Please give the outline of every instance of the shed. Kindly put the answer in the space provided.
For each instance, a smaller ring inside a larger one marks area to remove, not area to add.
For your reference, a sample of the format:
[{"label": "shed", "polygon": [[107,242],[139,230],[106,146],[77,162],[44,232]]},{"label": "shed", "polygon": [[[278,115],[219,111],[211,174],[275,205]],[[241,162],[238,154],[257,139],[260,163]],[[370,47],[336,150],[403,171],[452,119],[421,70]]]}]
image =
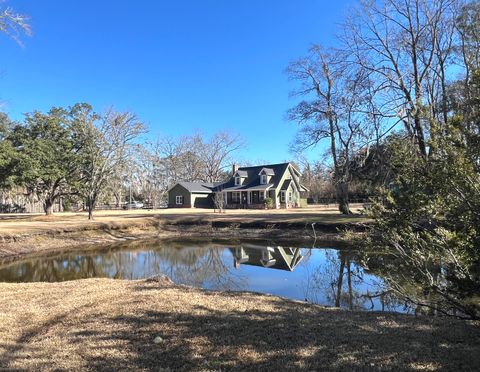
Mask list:
[{"label": "shed", "polygon": [[212,196],[214,184],[212,183],[184,182],[179,182],[172,187],[168,192],[168,207],[173,208],[173,207],[180,208],[189,208],[193,207],[198,208],[210,208],[212,205]]}]

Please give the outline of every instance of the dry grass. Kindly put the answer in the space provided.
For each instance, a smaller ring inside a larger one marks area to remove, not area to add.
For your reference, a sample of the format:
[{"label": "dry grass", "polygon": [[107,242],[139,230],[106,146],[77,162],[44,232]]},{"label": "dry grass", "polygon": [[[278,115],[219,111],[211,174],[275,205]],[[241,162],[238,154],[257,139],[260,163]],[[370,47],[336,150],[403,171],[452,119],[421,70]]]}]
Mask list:
[{"label": "dry grass", "polygon": [[170,237],[175,236],[243,236],[267,238],[294,236],[309,239],[313,237],[311,222],[316,222],[316,234],[323,240],[340,240],[336,230],[350,224],[356,225],[369,221],[360,214],[344,217],[333,206],[284,210],[229,210],[223,214],[215,213],[210,209],[183,209],[112,211],[100,211],[96,212],[94,221],[88,221],[86,213],[60,213],[48,217],[37,214],[0,214],[0,259],[14,259],[20,256],[32,253],[56,250],[75,249],[79,246],[115,242],[129,239]]},{"label": "dry grass", "polygon": [[103,279],[90,279],[63,283],[0,284],[0,369],[55,370],[130,370],[270,370],[274,371],[287,370],[480,370],[480,329],[478,324],[447,319],[437,319],[377,313],[354,313],[284,300],[276,297],[247,293],[223,293],[176,286],[165,280],[153,281],[126,281]]},{"label": "dry grass", "polygon": [[[52,216],[46,216],[39,214],[0,214],[0,237],[26,234],[45,233],[52,229],[58,229],[62,231],[100,229],[109,227],[113,229],[127,226],[148,225],[154,222],[167,224],[190,223],[194,222],[203,223],[215,222],[248,223],[289,224],[302,224],[314,222],[328,224],[339,224],[363,222],[368,220],[360,214],[349,216],[342,216],[333,205],[329,207],[316,207],[284,210],[229,210],[224,213],[216,213],[211,209],[185,209],[179,208],[156,210],[102,211],[95,212],[95,221],[87,221],[87,213],[59,213]],[[352,209],[358,212],[360,205]]]}]

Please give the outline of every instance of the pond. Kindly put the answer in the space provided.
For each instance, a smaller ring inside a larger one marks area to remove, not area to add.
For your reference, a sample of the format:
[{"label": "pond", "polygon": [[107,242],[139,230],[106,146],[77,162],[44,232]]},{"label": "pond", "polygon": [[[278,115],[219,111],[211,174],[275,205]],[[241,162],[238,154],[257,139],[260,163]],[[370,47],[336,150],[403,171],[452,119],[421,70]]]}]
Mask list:
[{"label": "pond", "polygon": [[8,264],[0,265],[0,282],[53,282],[98,277],[122,279],[140,279],[166,273],[175,283],[217,290],[251,291],[281,296],[287,298],[330,306],[339,306],[352,309],[379,310],[402,312],[411,312],[409,307],[397,301],[390,295],[382,278],[368,271],[360,262],[358,252],[351,248],[323,247],[318,244],[314,247],[288,242],[279,243],[256,241],[223,242],[219,241],[134,241],[101,249],[91,248],[76,252],[30,258]]}]

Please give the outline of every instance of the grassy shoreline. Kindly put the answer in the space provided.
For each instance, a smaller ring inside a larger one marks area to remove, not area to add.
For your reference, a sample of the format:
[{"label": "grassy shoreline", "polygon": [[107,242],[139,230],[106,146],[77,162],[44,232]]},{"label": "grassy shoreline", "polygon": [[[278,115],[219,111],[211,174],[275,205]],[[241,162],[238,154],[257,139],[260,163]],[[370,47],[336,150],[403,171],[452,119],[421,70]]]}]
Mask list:
[{"label": "grassy shoreline", "polygon": [[457,370],[478,370],[480,366],[480,328],[478,323],[436,318],[418,317],[376,312],[351,312],[288,300],[273,296],[242,292],[217,292],[175,285],[165,278],[133,281],[105,279],[89,279],[58,283],[0,284],[0,369],[57,370],[133,369],[138,370],[299,370]]},{"label": "grassy shoreline", "polygon": [[[214,213],[210,210],[125,211],[98,213],[95,221],[87,221],[85,213],[64,213],[48,217],[40,215],[0,215],[0,260],[13,260],[29,254],[59,250],[74,250],[87,245],[103,245],[136,239],[146,239],[180,237],[240,237],[266,239],[279,239],[312,240],[315,235],[320,239],[335,242],[345,240],[337,231],[345,229],[361,231],[368,220],[360,215],[345,217],[330,209],[305,209],[286,211],[229,211],[224,214]],[[315,232],[311,226],[315,222]]]}]

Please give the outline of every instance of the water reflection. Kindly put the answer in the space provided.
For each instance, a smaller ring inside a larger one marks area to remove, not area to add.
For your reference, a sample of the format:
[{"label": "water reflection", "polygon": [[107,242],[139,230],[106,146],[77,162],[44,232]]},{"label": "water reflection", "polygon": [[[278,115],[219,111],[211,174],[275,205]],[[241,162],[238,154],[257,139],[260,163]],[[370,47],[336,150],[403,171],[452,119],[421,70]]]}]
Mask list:
[{"label": "water reflection", "polygon": [[230,248],[234,259],[234,266],[237,270],[243,264],[264,267],[264,268],[277,269],[291,271],[298,265],[303,258],[300,248],[291,248],[293,247],[286,248],[279,246],[275,247],[265,246],[267,247],[259,246],[241,246],[234,248]]},{"label": "water reflection", "polygon": [[350,250],[324,250],[324,256],[322,261],[318,264],[308,266],[303,285],[306,300],[316,303],[330,303],[337,307],[341,307],[348,308],[352,310],[358,310],[362,309],[404,312],[411,312],[409,306],[400,302],[387,287],[383,279],[370,273],[362,266],[358,264],[359,260],[358,254],[354,251]]},{"label": "water reflection", "polygon": [[320,248],[308,249],[290,244],[255,243],[241,242],[234,244],[227,244],[216,242],[178,242],[133,242],[112,248],[100,250],[86,250],[72,254],[67,254],[48,257],[38,257],[10,264],[0,265],[0,281],[15,282],[31,282],[42,281],[53,282],[95,277],[103,277],[123,279],[137,279],[149,277],[160,273],[168,275],[176,284],[183,284],[210,289],[229,290],[247,290],[283,296],[289,298],[327,305],[356,309],[368,309],[398,311],[408,311],[398,304],[387,289],[382,279],[369,273],[358,263],[359,259],[354,251],[329,248]]}]

